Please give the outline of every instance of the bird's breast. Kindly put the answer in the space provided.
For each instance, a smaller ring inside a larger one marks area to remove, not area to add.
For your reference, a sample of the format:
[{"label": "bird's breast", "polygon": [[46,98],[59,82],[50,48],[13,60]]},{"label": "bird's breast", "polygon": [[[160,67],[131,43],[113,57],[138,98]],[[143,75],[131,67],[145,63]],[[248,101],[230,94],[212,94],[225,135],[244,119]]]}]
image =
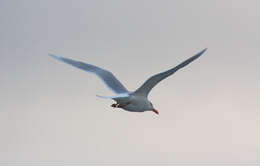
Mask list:
[{"label": "bird's breast", "polygon": [[123,109],[134,112],[142,112],[146,110],[147,99],[140,97],[134,97],[136,96],[132,97],[130,101],[128,102],[131,104],[129,104],[124,107],[123,108]]}]

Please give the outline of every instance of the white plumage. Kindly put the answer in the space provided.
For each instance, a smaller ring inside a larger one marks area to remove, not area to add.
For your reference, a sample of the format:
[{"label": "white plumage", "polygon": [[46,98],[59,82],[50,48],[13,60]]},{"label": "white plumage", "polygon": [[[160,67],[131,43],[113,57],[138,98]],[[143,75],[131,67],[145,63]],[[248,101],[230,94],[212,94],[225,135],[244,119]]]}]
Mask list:
[{"label": "white plumage", "polygon": [[107,86],[110,89],[117,95],[113,96],[96,96],[103,98],[107,98],[115,100],[117,103],[110,106],[117,108],[121,108],[125,110],[133,112],[137,112],[152,111],[158,114],[160,113],[154,108],[152,104],[147,98],[148,95],[152,88],[165,78],[170,76],[178,70],[184,67],[202,55],[206,50],[205,49],[173,68],[161,73],[155,75],[151,77],[142,84],[137,90],[133,92],[129,92],[111,72],[109,71],[93,65],[63,57],[52,55],[54,54],[49,54],[49,56],[73,66],[92,73],[97,75]]}]

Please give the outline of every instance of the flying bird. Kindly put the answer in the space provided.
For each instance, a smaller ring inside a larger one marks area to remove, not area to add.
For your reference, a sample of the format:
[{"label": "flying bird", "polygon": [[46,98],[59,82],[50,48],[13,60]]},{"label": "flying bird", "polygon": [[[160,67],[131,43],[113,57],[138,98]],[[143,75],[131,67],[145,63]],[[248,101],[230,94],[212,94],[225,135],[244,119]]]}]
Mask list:
[{"label": "flying bird", "polygon": [[159,112],[154,108],[152,103],[147,98],[149,93],[155,85],[157,85],[159,82],[175,73],[178,70],[184,67],[202,55],[207,49],[204,49],[195,55],[186,60],[175,67],[168,70],[152,76],[143,83],[138,89],[133,92],[128,91],[113,74],[109,71],[96,66],[79,61],[74,60],[50,54],[48,55],[58,60],[88,72],[95,74],[104,82],[107,87],[115,93],[115,96],[101,96],[97,95],[98,97],[111,99],[117,102],[110,106],[116,108],[121,108],[127,111],[133,112],[137,112],[152,111],[159,115]]}]

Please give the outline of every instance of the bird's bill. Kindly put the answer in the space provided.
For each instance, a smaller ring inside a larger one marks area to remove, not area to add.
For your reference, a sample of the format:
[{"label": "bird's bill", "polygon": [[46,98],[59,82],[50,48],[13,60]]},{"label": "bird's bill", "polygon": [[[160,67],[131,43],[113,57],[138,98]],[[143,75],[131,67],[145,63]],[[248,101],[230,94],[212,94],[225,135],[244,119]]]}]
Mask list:
[{"label": "bird's bill", "polygon": [[154,111],[157,115],[158,114],[160,113],[155,109],[153,109],[153,113]]}]

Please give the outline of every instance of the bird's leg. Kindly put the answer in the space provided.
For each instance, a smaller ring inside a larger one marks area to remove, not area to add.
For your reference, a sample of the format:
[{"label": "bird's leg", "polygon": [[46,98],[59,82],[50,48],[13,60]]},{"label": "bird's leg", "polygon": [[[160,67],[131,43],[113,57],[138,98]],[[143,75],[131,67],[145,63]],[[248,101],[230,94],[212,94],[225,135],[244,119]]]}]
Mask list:
[{"label": "bird's leg", "polygon": [[132,102],[128,102],[126,104],[122,104],[122,105],[119,104],[118,103],[117,108],[122,108],[130,104]]},{"label": "bird's leg", "polygon": [[115,103],[111,105],[111,107],[118,108],[120,108],[120,105],[117,103]]},{"label": "bird's leg", "polygon": [[130,102],[128,102],[126,103],[121,105],[117,103],[112,104],[111,107],[116,108],[122,108],[130,104]]},{"label": "bird's leg", "polygon": [[119,104],[115,103],[110,106],[116,108],[119,106],[117,105]]}]

